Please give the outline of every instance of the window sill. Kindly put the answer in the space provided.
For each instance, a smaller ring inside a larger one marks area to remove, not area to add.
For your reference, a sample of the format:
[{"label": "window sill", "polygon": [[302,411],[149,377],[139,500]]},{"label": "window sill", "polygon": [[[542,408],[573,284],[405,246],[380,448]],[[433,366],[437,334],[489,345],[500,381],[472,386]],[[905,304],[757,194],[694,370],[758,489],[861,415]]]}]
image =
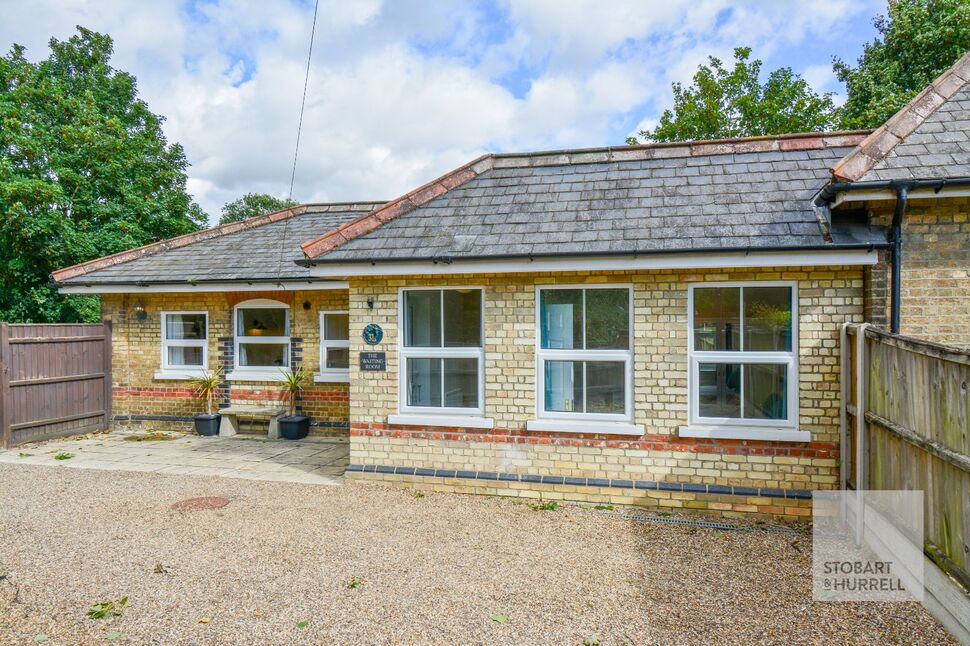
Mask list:
[{"label": "window sill", "polygon": [[455,428],[469,428],[490,429],[494,428],[494,419],[474,416],[450,415],[418,414],[394,414],[387,417],[388,424],[401,425],[446,427]]},{"label": "window sill", "polygon": [[228,381],[253,382],[282,382],[285,378],[284,374],[279,370],[257,371],[241,371],[237,370],[227,374],[225,378]]},{"label": "window sill", "polygon": [[205,371],[201,369],[171,369],[161,370],[154,373],[153,378],[156,380],[189,380],[198,378],[204,375]]},{"label": "window sill", "polygon": [[697,426],[681,426],[678,433],[680,437],[720,439],[758,440],[771,441],[809,442],[812,438],[810,432],[793,429],[785,429],[766,427],[750,427],[740,426],[736,427],[724,426],[713,427]]},{"label": "window sill", "polygon": [[639,436],[645,435],[645,426],[624,422],[612,422],[608,421],[582,420],[535,419],[527,421],[526,430],[531,431],[600,434]]},{"label": "window sill", "polygon": [[349,371],[322,372],[314,375],[313,378],[314,383],[349,383],[350,380]]}]

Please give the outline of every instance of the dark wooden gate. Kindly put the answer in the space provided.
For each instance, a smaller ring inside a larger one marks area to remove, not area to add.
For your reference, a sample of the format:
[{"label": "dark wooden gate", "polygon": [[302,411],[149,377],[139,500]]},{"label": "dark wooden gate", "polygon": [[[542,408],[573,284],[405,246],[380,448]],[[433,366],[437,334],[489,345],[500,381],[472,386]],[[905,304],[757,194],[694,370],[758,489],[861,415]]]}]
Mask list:
[{"label": "dark wooden gate", "polygon": [[0,440],[5,448],[28,442],[104,429],[111,424],[111,332],[110,321],[100,324],[14,324],[0,323]]}]

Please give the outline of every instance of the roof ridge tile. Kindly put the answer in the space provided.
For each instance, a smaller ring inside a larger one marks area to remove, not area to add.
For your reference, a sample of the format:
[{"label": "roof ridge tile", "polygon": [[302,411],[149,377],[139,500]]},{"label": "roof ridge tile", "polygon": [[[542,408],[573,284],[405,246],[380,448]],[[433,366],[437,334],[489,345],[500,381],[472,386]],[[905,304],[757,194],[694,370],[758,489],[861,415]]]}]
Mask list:
[{"label": "roof ridge tile", "polygon": [[970,52],[966,52],[959,60],[919,93],[884,124],[875,130],[854,149],[831,168],[832,177],[842,181],[857,181],[863,177],[888,155],[894,148],[919,127],[948,100],[970,81]]}]

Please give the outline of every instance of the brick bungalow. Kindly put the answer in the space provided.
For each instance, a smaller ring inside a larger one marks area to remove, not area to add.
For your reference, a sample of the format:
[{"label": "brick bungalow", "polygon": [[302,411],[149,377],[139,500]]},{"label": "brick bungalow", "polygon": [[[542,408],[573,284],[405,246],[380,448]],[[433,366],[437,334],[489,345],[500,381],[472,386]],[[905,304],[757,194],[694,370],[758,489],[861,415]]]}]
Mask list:
[{"label": "brick bungalow", "polygon": [[225,371],[220,404],[277,399],[280,371],[303,365],[315,375],[300,404],[318,432],[350,434],[352,477],[475,492],[793,516],[807,515],[811,490],[835,487],[838,467],[839,333],[842,323],[867,321],[933,340],[970,347],[970,54],[876,131],[798,134],[743,139],[484,156],[387,203],[310,204],[154,244],[54,272],[61,292],[101,294],[104,318],[113,321],[116,422],[187,427],[200,405],[184,381],[205,368]]}]

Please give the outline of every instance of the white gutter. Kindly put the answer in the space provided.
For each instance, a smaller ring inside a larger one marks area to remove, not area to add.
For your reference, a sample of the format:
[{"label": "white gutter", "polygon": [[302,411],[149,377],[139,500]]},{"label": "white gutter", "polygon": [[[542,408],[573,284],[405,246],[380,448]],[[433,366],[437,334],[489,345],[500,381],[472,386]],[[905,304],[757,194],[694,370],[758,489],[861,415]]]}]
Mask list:
[{"label": "white gutter", "polygon": [[313,282],[293,281],[274,283],[226,282],[201,283],[153,284],[140,286],[131,284],[111,285],[63,285],[58,288],[58,292],[62,294],[145,293],[178,293],[201,292],[240,292],[263,291],[304,291],[348,289],[349,285],[346,281]]},{"label": "white gutter", "polygon": [[[839,193],[831,206],[835,207],[843,203],[865,201],[894,200],[897,192],[892,188],[882,189],[863,190]],[[965,197],[970,196],[970,187],[945,187],[938,191],[932,188],[915,188],[907,193],[908,200],[921,199],[929,199],[945,197]]]},{"label": "white gutter", "polygon": [[451,263],[427,261],[391,261],[375,263],[325,263],[309,267],[312,276],[341,278],[357,276],[432,275],[496,273],[517,273],[678,269],[746,268],[755,267],[794,267],[848,265],[875,265],[878,261],[878,253],[871,249],[828,250],[746,252],[678,253],[637,256],[601,256],[581,258],[559,258],[468,260],[454,259]]}]

